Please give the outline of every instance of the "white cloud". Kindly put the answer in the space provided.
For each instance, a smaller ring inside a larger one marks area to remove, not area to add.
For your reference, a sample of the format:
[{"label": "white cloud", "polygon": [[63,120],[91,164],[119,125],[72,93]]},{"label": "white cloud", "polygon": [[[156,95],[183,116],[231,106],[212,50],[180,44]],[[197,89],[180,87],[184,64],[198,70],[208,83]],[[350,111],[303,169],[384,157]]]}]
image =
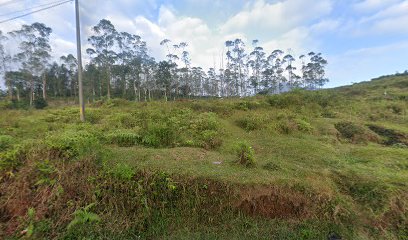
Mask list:
[{"label": "white cloud", "polygon": [[313,20],[317,19],[330,13],[332,8],[332,2],[329,0],[322,0],[318,2],[311,0],[292,0],[280,1],[273,3],[267,3],[262,0],[258,0],[249,8],[240,12],[231,18],[221,27],[221,31],[226,32],[242,31],[243,30],[250,31],[255,30],[259,32],[265,32],[275,36],[286,32],[296,27],[309,24]]},{"label": "white cloud", "polygon": [[357,3],[353,5],[353,8],[357,11],[362,12],[366,12],[375,11],[395,3],[399,2],[401,0],[364,0],[362,1]]}]

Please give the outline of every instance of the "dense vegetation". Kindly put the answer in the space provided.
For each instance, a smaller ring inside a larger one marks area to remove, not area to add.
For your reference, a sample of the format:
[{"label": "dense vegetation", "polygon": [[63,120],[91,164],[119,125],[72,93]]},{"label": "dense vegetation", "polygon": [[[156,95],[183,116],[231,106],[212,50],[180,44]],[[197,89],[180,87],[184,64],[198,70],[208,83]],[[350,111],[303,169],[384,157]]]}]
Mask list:
[{"label": "dense vegetation", "polygon": [[298,90],[278,95],[218,100],[194,100],[134,102],[121,99],[101,100],[88,105],[87,123],[81,123],[78,118],[79,110],[67,100],[52,101],[42,110],[12,110],[6,101],[1,101],[0,130],[0,238],[69,239],[272,239],[408,239],[408,94],[408,75],[381,77],[372,81],[329,90],[312,91]]},{"label": "dense vegetation", "polygon": [[[315,89],[323,86],[328,80],[325,75],[325,69],[327,62],[320,53],[311,52],[300,56],[298,62],[290,49],[287,53],[278,49],[267,54],[256,39],[252,42],[252,46],[248,46],[240,39],[226,41],[224,50],[217,58],[218,66],[214,66],[206,71],[203,67],[192,65],[187,42],[173,43],[168,39],[164,39],[161,43],[166,53],[166,60],[156,61],[149,53],[148,45],[140,36],[125,32],[119,32],[110,21],[103,19],[91,29],[93,35],[88,38],[90,48],[86,49],[88,62],[84,70],[84,96],[89,102],[105,98],[118,97],[130,100],[146,101],[156,99],[174,100],[180,98],[248,96],[260,93],[277,93],[297,88]],[[0,31],[0,76],[4,75],[9,97],[15,102],[14,107],[20,106],[26,102],[32,107],[37,99],[41,99],[74,97],[78,94],[77,73],[77,59],[72,55],[62,56],[52,63],[50,37],[53,30],[40,22],[29,25],[23,25],[20,29],[4,34]],[[5,49],[11,42],[19,47],[15,54],[10,54],[11,49]]]}]

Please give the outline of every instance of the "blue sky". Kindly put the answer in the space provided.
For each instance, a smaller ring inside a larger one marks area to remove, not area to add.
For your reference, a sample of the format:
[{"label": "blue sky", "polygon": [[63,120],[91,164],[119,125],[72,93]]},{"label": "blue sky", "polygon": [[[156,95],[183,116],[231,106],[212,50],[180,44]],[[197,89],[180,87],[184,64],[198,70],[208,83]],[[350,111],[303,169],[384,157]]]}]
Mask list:
[{"label": "blue sky", "polygon": [[[322,52],[329,62],[327,73],[330,80],[328,87],[338,86],[371,79],[380,75],[391,74],[408,69],[408,0],[250,0],[100,0],[80,0],[81,6],[83,41],[84,48],[88,47],[86,40],[90,33],[90,27],[103,18],[110,19],[119,31],[126,31],[142,36],[147,42],[152,55],[158,59],[162,59],[165,51],[158,43],[166,37],[176,43],[183,41],[188,42],[193,64],[206,67],[219,66],[224,41],[238,37],[247,41],[249,47],[252,39],[258,39],[267,52],[271,52],[275,49],[290,50],[297,56],[311,51]],[[68,4],[5,24],[0,24],[0,29],[4,32],[16,29],[23,23],[42,22],[53,28],[52,45],[55,56],[75,52],[74,17],[73,3]],[[0,0],[0,15],[32,6],[51,2],[54,0],[16,0],[11,4],[2,5],[10,0]]]}]

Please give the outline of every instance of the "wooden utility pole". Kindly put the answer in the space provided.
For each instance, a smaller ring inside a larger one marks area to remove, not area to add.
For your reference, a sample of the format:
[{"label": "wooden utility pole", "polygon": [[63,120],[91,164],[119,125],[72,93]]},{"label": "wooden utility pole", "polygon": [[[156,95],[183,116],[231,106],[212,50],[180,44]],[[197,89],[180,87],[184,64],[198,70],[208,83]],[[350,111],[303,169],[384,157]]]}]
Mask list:
[{"label": "wooden utility pole", "polygon": [[76,18],[76,31],[77,47],[77,51],[78,71],[78,78],[79,94],[80,114],[80,119],[83,123],[85,120],[85,108],[83,94],[82,73],[82,62],[81,45],[80,26],[79,9],[79,5],[78,0],[75,0]]}]

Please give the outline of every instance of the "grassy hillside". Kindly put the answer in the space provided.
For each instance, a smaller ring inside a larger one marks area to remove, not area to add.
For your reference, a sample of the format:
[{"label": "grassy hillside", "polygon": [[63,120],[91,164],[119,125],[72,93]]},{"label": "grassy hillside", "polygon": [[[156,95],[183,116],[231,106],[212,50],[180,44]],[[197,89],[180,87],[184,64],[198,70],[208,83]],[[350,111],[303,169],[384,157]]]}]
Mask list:
[{"label": "grassy hillside", "polygon": [[52,106],[42,110],[9,110],[4,102],[0,117],[0,238],[69,239],[333,239],[408,239],[408,76],[389,76],[351,86],[313,92],[295,91],[287,94],[236,99],[135,103],[117,99],[93,103],[87,107],[87,123],[78,122],[78,109],[74,106]]}]

